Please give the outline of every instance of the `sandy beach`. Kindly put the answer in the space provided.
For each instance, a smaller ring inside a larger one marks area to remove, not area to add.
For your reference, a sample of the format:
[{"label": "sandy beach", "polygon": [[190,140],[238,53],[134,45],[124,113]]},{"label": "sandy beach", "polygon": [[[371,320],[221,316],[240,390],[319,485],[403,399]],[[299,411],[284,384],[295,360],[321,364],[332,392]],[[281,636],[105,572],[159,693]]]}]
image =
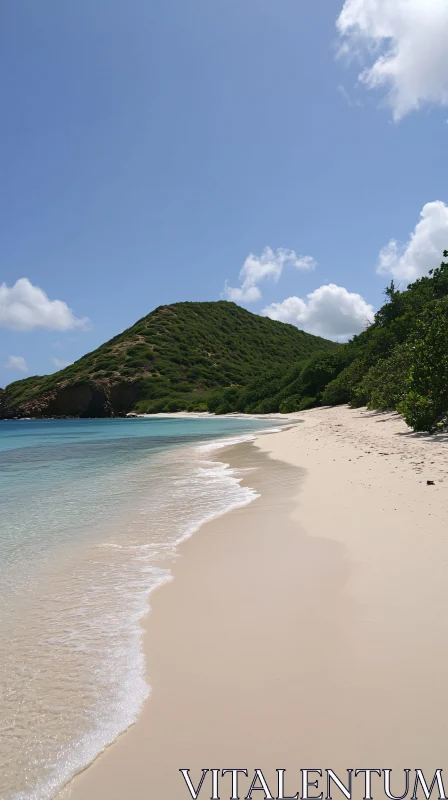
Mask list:
[{"label": "sandy beach", "polygon": [[[65,789],[61,797],[73,800],[186,800],[191,796],[179,769],[188,767],[195,787],[203,769],[248,769],[249,778],[240,777],[240,798],[247,795],[255,768],[262,769],[274,797],[278,797],[276,769],[286,769],[285,798],[301,790],[300,768],[333,768],[346,783],[348,768],[392,768],[396,771],[395,795],[404,793],[403,768],[447,769],[448,695],[446,688],[446,660],[448,656],[448,437],[412,434],[398,415],[343,407],[298,413],[299,424],[283,432],[259,437],[255,444],[243,443],[217,452],[216,458],[245,469],[244,483],[260,492],[257,500],[207,524],[181,546],[173,568],[174,580],[151,595],[151,610],[144,622],[144,643],[151,694],[138,721]],[[220,778],[219,798],[231,798],[231,775]],[[199,798],[212,798],[212,781],[208,772]],[[363,797],[364,785],[360,777],[354,783],[353,797]]]}]

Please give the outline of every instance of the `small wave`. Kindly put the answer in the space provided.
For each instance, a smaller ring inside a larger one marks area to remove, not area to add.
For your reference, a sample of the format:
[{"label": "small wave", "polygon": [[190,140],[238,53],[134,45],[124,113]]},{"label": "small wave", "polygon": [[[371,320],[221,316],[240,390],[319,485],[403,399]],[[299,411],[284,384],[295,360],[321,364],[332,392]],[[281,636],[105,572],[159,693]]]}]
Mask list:
[{"label": "small wave", "polygon": [[277,433],[282,431],[284,427],[274,427],[272,428],[265,428],[257,432],[256,435],[250,433],[214,440],[198,446],[197,450],[201,452],[211,452],[243,442],[253,442],[261,435],[272,433]]}]

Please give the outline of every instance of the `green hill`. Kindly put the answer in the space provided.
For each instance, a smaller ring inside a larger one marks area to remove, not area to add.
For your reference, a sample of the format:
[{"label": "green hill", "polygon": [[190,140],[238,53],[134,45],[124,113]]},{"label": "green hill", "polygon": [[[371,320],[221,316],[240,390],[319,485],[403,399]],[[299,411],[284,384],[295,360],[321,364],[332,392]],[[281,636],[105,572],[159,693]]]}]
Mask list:
[{"label": "green hill", "polygon": [[[223,412],[240,411],[291,412],[314,406],[349,403],[353,407],[367,406],[379,410],[398,410],[413,430],[430,432],[448,426],[448,263],[442,262],[441,266],[400,292],[393,283],[385,290],[386,302],[377,313],[373,324],[343,347],[333,352],[313,355],[307,362],[295,365],[285,370],[282,366],[267,372],[242,388],[233,388],[215,392],[208,405],[211,409]],[[448,259],[448,250],[443,256]]]},{"label": "green hill", "polygon": [[0,416],[114,416],[134,410],[151,412],[183,410],[205,410],[213,394],[219,389],[245,386],[267,370],[280,368],[285,370],[295,363],[309,358],[318,351],[331,352],[341,349],[337,344],[301,331],[292,326],[253,314],[230,302],[188,302],[160,307],[128,329],[70,366],[50,376],[32,377],[13,383],[0,392]]}]

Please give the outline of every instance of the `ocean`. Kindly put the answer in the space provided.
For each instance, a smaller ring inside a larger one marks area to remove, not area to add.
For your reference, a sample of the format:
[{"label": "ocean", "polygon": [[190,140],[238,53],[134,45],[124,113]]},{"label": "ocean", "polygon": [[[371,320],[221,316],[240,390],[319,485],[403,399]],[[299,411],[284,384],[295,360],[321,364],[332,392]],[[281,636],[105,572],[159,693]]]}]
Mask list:
[{"label": "ocean", "polygon": [[253,438],[254,433],[274,427],[272,421],[223,418],[204,418],[0,421],[0,797],[4,800],[48,800],[134,721],[150,692],[141,645],[141,619],[147,611],[150,591],[171,579],[170,565],[179,543],[193,534],[204,521],[252,501],[257,493],[240,485],[242,473],[219,461],[219,448],[234,442]]}]

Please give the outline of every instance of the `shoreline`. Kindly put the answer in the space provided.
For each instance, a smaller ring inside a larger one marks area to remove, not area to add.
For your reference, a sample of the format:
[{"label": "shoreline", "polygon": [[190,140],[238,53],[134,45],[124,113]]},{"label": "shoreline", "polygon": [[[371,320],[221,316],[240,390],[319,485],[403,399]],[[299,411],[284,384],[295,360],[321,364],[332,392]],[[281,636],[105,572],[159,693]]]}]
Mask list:
[{"label": "shoreline", "polygon": [[[42,424],[30,422],[30,433],[17,425],[3,443],[6,470],[11,466],[13,497],[25,497],[18,517],[15,503],[5,503],[5,530],[34,531],[33,542],[23,535],[21,553],[28,556],[27,588],[20,598],[8,590],[3,572],[2,595],[6,600],[2,622],[2,675],[9,692],[2,705],[4,728],[13,734],[2,738],[1,754],[4,765],[0,780],[0,796],[8,797],[16,792],[37,798],[49,798],[90,763],[138,718],[149,689],[141,643],[141,621],[148,612],[148,594],[170,576],[169,567],[178,544],[206,521],[248,501],[253,492],[240,489],[238,477],[210,455],[210,448],[253,437],[252,432],[274,427],[273,423],[233,420],[160,421],[131,425],[89,422],[58,424],[57,440],[81,443],[55,453],[51,446],[53,434],[41,436]],[[11,588],[21,584],[21,562],[14,573],[7,572]],[[45,714],[33,717],[34,703],[45,709]],[[35,451],[23,450],[23,444],[40,442]],[[2,540],[2,552],[9,558],[8,540]],[[40,468],[30,474],[31,455]],[[53,492],[48,491],[49,475],[54,484]],[[73,439],[71,431],[74,425],[78,432]],[[16,708],[14,698],[21,698]]]},{"label": "shoreline", "polygon": [[25,417],[0,417],[0,421],[12,422],[13,421],[43,421],[66,420],[112,420],[135,419],[199,419],[210,418],[215,419],[219,418],[224,419],[257,419],[261,420],[270,419],[287,421],[297,419],[301,412],[293,412],[289,414],[274,413],[264,414],[249,414],[234,412],[228,414],[218,415],[213,412],[193,412],[182,411],[178,412],[160,412],[152,414],[129,412],[125,414],[114,416],[88,417],[72,416]]},{"label": "shoreline", "polygon": [[[151,704],[161,675],[166,673],[166,656],[173,663],[173,643],[166,640],[166,617],[167,609],[171,619],[169,627],[174,626],[179,606],[185,606],[186,595],[196,579],[191,574],[191,566],[199,560],[199,577],[201,584],[210,587],[214,580],[209,559],[204,564],[202,555],[197,551],[208,541],[214,551],[214,539],[217,534],[223,548],[219,560],[211,559],[220,573],[225,559],[233,559],[232,548],[225,543],[224,537],[229,524],[236,519],[243,524],[248,512],[254,505],[261,504],[260,515],[265,511],[260,501],[270,494],[263,485],[268,471],[264,469],[261,481],[253,478],[270,457],[257,450],[260,439],[281,436],[290,425],[279,431],[253,431],[253,440],[221,445],[205,453],[205,457],[220,463],[225,463],[237,471],[247,470],[247,475],[243,474],[240,485],[251,489],[258,494],[249,503],[230,510],[203,523],[193,535],[179,544],[176,559],[170,566],[172,581],[156,588],[151,595],[149,611],[142,621],[143,635],[143,650],[147,666],[147,679],[151,686],[150,697],[145,701],[138,720],[67,785],[57,797],[74,799],[83,798],[122,797],[137,798],[160,793],[160,785],[150,786],[143,776],[134,787],[131,777],[132,789],[128,786],[129,776],[114,786],[105,777],[120,751],[125,762],[142,743],[145,748],[148,735],[157,737],[154,726],[154,708]],[[202,599],[198,596],[190,598],[196,607],[195,614],[184,611],[185,627],[182,631],[177,620],[177,630],[179,637],[184,636],[188,627],[187,616],[194,626]],[[301,471],[280,461],[277,470],[291,481]],[[291,505],[293,493],[291,487],[285,487],[281,497],[283,508]],[[157,715],[158,721],[164,728],[164,733],[169,737],[169,730],[165,728],[163,701]],[[182,594],[182,602],[177,595],[168,596],[163,590],[174,585]],[[176,797],[173,793],[179,786],[172,785],[165,796]],[[134,776],[139,773],[139,768],[129,766]],[[233,533],[233,544],[237,546],[238,532]],[[165,639],[163,646],[158,649],[157,644],[159,638]],[[242,564],[241,578],[243,582],[246,565]],[[157,760],[160,764],[163,754],[159,749]],[[174,774],[175,782],[178,785],[178,774]],[[155,658],[153,649],[159,650]],[[164,754],[170,756],[168,747]],[[210,663],[211,652],[206,663]],[[185,648],[190,645],[184,640]],[[181,787],[182,796],[185,790]]]},{"label": "shoreline", "polygon": [[[144,619],[144,647],[152,693],[136,723],[67,786],[60,796],[74,800],[138,800],[154,796],[176,800],[190,796],[177,770],[188,767],[196,779],[204,768],[262,768],[271,781],[280,766],[293,776],[301,766],[327,763],[343,772],[354,763],[382,763],[398,769],[414,765],[433,770],[443,765],[448,700],[444,700],[444,659],[447,653],[448,613],[444,614],[445,574],[448,562],[447,524],[448,476],[447,441],[443,434],[435,437],[413,435],[398,416],[344,408],[319,409],[297,415],[306,424],[217,451],[216,459],[252,469],[244,483],[261,491],[261,497],[202,526],[192,538],[180,545],[171,583],[151,595],[151,612]],[[420,652],[415,644],[420,635],[425,642]]]}]

